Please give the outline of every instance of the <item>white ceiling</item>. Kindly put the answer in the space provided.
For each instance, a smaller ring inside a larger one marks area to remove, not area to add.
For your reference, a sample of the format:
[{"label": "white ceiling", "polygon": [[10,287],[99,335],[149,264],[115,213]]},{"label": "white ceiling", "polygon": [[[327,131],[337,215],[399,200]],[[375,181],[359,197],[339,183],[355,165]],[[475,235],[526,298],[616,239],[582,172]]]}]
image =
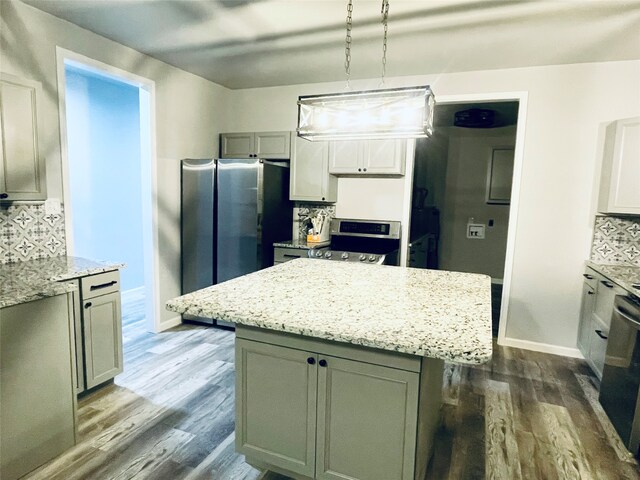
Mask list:
[{"label": "white ceiling", "polygon": [[[346,0],[23,0],[28,4],[178,67],[233,89],[344,80],[344,49]],[[388,76],[453,72],[557,64],[640,59],[640,0],[517,0],[505,1],[483,0],[390,0],[389,37],[387,72]],[[380,75],[382,28],[380,22],[380,0],[354,0],[353,21],[352,78],[370,78]]]}]

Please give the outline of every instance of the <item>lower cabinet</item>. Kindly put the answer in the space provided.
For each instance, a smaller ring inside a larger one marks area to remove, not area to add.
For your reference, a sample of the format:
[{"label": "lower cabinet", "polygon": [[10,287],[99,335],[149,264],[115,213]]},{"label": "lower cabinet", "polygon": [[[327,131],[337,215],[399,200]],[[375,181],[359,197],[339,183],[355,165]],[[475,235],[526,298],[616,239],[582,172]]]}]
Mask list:
[{"label": "lower cabinet", "polygon": [[388,362],[394,354],[379,354],[371,349],[353,346],[334,347],[332,343],[298,337],[291,347],[283,345],[296,336],[274,333],[262,335],[258,329],[238,328],[236,343],[237,401],[236,447],[254,466],[279,472],[297,479],[323,479],[412,480],[423,477],[431,454],[432,437],[436,427],[441,397],[442,361],[415,357],[409,361],[406,355],[400,354],[404,363]]},{"label": "lower cabinet", "polygon": [[121,301],[119,285],[119,271],[114,271],[83,277],[76,281],[80,289],[74,294],[75,333],[77,377],[76,382],[76,392],[79,393],[108,381],[123,371],[123,345],[122,332]]},{"label": "lower cabinet", "polygon": [[274,247],[274,265],[275,265],[300,258],[308,258],[309,250],[303,249],[292,248],[284,247]]},{"label": "lower cabinet", "polygon": [[625,291],[611,282],[606,277],[587,267],[584,277],[580,321],[577,345],[596,375],[601,378],[604,365],[605,355],[611,318],[613,312],[615,296]]}]

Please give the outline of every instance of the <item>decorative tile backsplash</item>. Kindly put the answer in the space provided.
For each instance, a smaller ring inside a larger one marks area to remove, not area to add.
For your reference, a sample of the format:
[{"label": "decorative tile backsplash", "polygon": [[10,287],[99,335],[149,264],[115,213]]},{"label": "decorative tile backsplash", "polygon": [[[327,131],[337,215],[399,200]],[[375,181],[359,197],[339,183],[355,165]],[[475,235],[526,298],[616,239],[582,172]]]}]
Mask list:
[{"label": "decorative tile backsplash", "polygon": [[640,266],[640,217],[626,217],[596,216],[594,230],[594,236],[591,251],[591,260],[599,263],[618,264],[627,264]]},{"label": "decorative tile backsplash", "polygon": [[47,214],[43,203],[29,203],[16,205],[0,205],[0,264],[12,263],[27,260],[52,257],[66,254],[66,246],[64,220],[64,215],[62,211],[58,214]]},{"label": "decorative tile backsplash", "polygon": [[302,241],[306,241],[309,225],[308,218],[315,217],[318,213],[323,213],[330,219],[335,217],[336,211],[335,205],[302,203],[296,203],[293,210],[293,238]]}]

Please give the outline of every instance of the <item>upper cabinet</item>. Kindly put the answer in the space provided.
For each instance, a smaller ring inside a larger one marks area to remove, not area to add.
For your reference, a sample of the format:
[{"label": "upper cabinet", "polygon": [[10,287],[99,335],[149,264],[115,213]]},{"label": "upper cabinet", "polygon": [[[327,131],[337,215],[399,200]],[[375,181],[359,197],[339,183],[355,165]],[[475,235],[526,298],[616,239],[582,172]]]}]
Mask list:
[{"label": "upper cabinet", "polygon": [[33,200],[46,200],[45,158],[42,154],[39,142],[39,135],[38,106],[41,105],[42,87],[40,83],[31,80],[21,79],[12,75],[0,73],[0,201]]},{"label": "upper cabinet", "polygon": [[634,117],[613,122],[607,126],[605,139],[598,211],[602,213],[617,214],[629,214],[640,215],[640,117]]},{"label": "upper cabinet", "polygon": [[403,139],[385,139],[383,140],[339,141],[329,142],[329,172],[335,175],[405,175],[407,141]]},{"label": "upper cabinet", "polygon": [[290,145],[291,133],[287,131],[283,132],[264,132],[224,133],[220,135],[220,158],[252,158],[275,159],[286,159],[290,158]]},{"label": "upper cabinet", "polygon": [[322,202],[337,202],[337,177],[329,174],[329,144],[325,142],[312,142],[293,135],[291,139],[291,162],[290,185],[290,199],[299,201]]}]

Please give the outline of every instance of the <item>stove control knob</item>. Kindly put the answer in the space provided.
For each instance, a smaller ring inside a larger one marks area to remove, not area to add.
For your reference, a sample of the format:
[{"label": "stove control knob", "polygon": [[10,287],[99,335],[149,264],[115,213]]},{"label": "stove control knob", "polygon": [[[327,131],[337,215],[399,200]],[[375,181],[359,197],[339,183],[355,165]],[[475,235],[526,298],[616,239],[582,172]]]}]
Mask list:
[{"label": "stove control knob", "polygon": [[349,253],[347,252],[343,252],[341,256],[342,260],[347,260],[349,257]]},{"label": "stove control knob", "polygon": [[325,252],[324,256],[326,259],[330,259],[332,256],[332,252],[330,251],[326,251],[328,252]]},{"label": "stove control knob", "polygon": [[315,256],[318,258],[322,258],[323,254],[321,251],[317,251],[319,252],[316,252]]},{"label": "stove control knob", "polygon": [[375,255],[370,255],[368,259],[370,263],[371,262],[375,262],[377,258]]},{"label": "stove control knob", "polygon": [[362,262],[366,261],[367,258],[365,254],[362,254],[359,256],[359,260]]}]

